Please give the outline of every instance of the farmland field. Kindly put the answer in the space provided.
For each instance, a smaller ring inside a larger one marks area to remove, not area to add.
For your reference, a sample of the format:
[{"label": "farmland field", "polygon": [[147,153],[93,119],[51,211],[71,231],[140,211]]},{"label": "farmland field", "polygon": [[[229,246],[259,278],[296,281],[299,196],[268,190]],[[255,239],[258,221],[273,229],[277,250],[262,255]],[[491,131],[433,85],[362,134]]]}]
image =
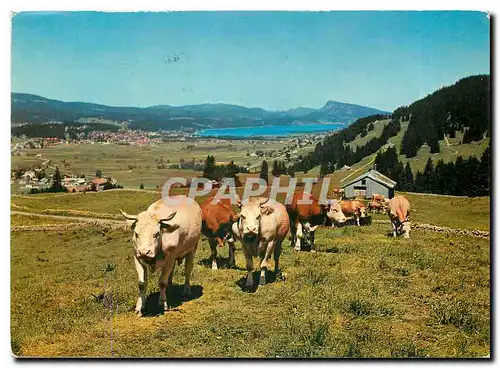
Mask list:
[{"label": "farmland field", "polygon": [[[284,244],[281,264],[283,278],[268,272],[268,284],[253,292],[244,292],[240,286],[245,273],[243,253],[238,243],[236,257],[237,269],[221,268],[215,271],[210,269],[208,244],[205,239],[199,242],[192,279],[193,298],[182,301],[180,294],[184,265],[175,268],[174,287],[170,292],[171,309],[162,314],[155,305],[158,299],[157,274],[150,279],[148,295],[148,316],[139,318],[133,312],[137,294],[136,272],[132,260],[131,234],[129,230],[94,227],[56,231],[11,233],[11,327],[12,351],[18,356],[167,357],[467,357],[488,355],[490,351],[490,272],[490,239],[413,230],[410,240],[388,237],[389,224],[375,223],[367,227],[319,228],[316,237],[317,253],[294,252],[286,239]],[[114,190],[108,192],[80,194],[50,194],[11,197],[13,210],[42,214],[45,209],[86,211],[99,218],[117,214],[118,207],[132,214],[144,209],[159,196],[155,192],[143,191]],[[489,230],[489,198],[468,198],[408,194],[415,212],[411,215],[416,221],[456,228]],[[18,215],[12,217],[12,224],[28,224],[30,216]],[[220,249],[219,265],[225,266],[227,247]]]},{"label": "farmland field", "polygon": [[[118,183],[127,188],[139,188],[141,182],[146,189],[154,189],[158,186],[162,186],[169,177],[189,177],[198,176],[200,172],[189,170],[177,170],[168,168],[158,169],[156,160],[162,158],[165,165],[178,164],[182,158],[189,162],[194,159],[196,163],[204,163],[208,154],[214,155],[218,163],[229,163],[232,159],[237,165],[256,164],[261,164],[262,158],[247,156],[247,151],[278,149],[284,144],[264,141],[250,144],[242,142],[223,143],[219,144],[201,141],[195,142],[170,142],[154,146],[131,146],[112,144],[78,144],[64,145],[39,149],[32,149],[28,151],[28,156],[12,156],[11,168],[27,168],[34,165],[39,165],[46,160],[51,160],[51,166],[59,166],[63,173],[83,174],[89,177],[93,177],[97,169],[102,171],[103,176],[110,176],[116,179]],[[36,154],[43,154],[37,159]]]}]

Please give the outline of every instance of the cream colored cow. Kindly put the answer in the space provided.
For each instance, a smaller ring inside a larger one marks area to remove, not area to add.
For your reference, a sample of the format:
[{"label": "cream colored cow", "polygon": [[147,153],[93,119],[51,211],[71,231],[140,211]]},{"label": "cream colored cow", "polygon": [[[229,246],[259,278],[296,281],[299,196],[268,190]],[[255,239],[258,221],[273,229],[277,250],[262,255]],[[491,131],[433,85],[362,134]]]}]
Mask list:
[{"label": "cream colored cow", "polygon": [[133,216],[119,210],[126,219],[128,224],[134,232],[132,240],[134,251],[134,259],[138,277],[139,296],[135,308],[136,313],[142,314],[145,307],[145,291],[147,287],[148,267],[153,271],[158,268],[162,268],[159,284],[160,290],[160,306],[168,309],[166,293],[166,287],[171,284],[174,265],[176,260],[180,263],[185,259],[185,274],[184,295],[190,295],[190,280],[194,258],[201,232],[202,222],[202,215],[200,207],[196,202],[182,195],[167,198],[176,203],[169,203],[161,199],[149,206],[147,210]]},{"label": "cream colored cow", "polygon": [[250,288],[253,287],[253,279],[252,275],[253,267],[253,257],[260,255],[261,260],[260,269],[260,278],[259,285],[264,285],[266,282],[266,272],[268,268],[268,262],[272,252],[273,253],[275,264],[275,273],[279,273],[279,259],[281,251],[281,246],[290,228],[290,221],[285,206],[273,199],[258,197],[238,204],[241,209],[237,223],[233,224],[233,231],[236,238],[242,242],[242,248],[245,256],[247,272],[246,287]]},{"label": "cream colored cow", "polygon": [[388,215],[391,221],[393,233],[394,238],[399,234],[403,234],[403,237],[408,238],[410,237],[409,234],[411,226],[409,221],[410,205],[407,199],[403,196],[399,195],[391,199],[388,206]]}]

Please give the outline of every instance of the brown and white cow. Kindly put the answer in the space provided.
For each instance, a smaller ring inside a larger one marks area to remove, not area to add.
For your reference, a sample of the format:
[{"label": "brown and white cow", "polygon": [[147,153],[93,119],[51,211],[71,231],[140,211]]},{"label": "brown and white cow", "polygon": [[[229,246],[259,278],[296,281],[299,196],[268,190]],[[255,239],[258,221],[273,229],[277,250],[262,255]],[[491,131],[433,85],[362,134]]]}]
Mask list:
[{"label": "brown and white cow", "polygon": [[272,252],[275,264],[275,273],[279,274],[279,259],[281,252],[281,246],[290,228],[290,221],[284,205],[272,199],[260,197],[256,197],[239,203],[240,209],[239,218],[237,223],[233,224],[233,231],[237,239],[242,242],[242,247],[246,262],[247,275],[246,280],[246,287],[253,288],[253,257],[260,255],[261,260],[260,267],[260,278],[259,285],[264,285],[266,282],[266,272],[268,268],[268,262]]},{"label": "brown and white cow", "polygon": [[[290,222],[292,241],[292,245],[294,249],[300,251],[302,242],[310,245],[311,251],[314,251],[314,239],[315,231],[318,225],[322,225],[326,222],[328,210],[331,208],[329,203],[320,204],[318,199],[306,192],[301,191],[294,193],[290,204],[286,206],[286,209],[290,218]],[[309,203],[301,203],[305,200],[311,201]]]},{"label": "brown and white cow", "polygon": [[394,238],[399,234],[402,234],[406,238],[410,238],[409,234],[411,225],[409,221],[410,205],[408,201],[404,196],[398,195],[391,199],[389,203],[388,210],[388,215],[391,221],[393,233]]},{"label": "brown and white cow", "polygon": [[380,194],[375,194],[375,193],[372,195],[372,199],[373,201],[382,202],[384,201],[386,197],[384,195]]},{"label": "brown and white cow", "polygon": [[334,227],[336,223],[337,225],[345,223],[347,219],[346,218],[343,212],[339,201],[334,199],[327,200],[329,205],[327,209],[328,209],[327,216],[331,223],[332,228],[333,227]]},{"label": "brown and white cow", "polygon": [[179,264],[185,259],[185,274],[184,295],[188,296],[191,292],[190,280],[195,254],[200,236],[202,224],[202,214],[200,206],[193,200],[183,195],[167,197],[176,203],[171,203],[167,206],[163,198],[152,204],[144,211],[136,215],[131,215],[120,210],[134,233],[132,240],[134,251],[134,260],[138,276],[139,295],[135,310],[137,314],[142,314],[145,307],[145,292],[147,287],[148,271],[148,266],[153,273],[156,268],[162,268],[159,281],[160,293],[160,306],[168,309],[166,289],[172,282],[172,275],[176,259]]},{"label": "brown and white cow", "polygon": [[357,226],[360,226],[360,218],[365,218],[366,216],[366,208],[363,202],[358,200],[344,200],[340,201],[341,208],[344,214],[344,215],[349,217],[354,216],[356,219]]},{"label": "brown and white cow", "polygon": [[386,209],[383,203],[371,200],[368,204],[368,210],[372,213],[376,211],[378,213],[383,212],[381,213],[385,213],[385,209]]},{"label": "brown and white cow", "polygon": [[332,191],[332,195],[337,199],[339,200],[343,198],[345,193],[344,189],[338,188],[334,188]]},{"label": "brown and white cow", "polygon": [[222,247],[224,246],[224,241],[227,241],[229,249],[229,267],[235,267],[235,258],[234,251],[235,247],[234,242],[234,238],[232,234],[232,224],[237,221],[237,216],[231,206],[231,200],[227,198],[218,199],[214,202],[215,194],[205,200],[201,207],[203,219],[202,228],[202,233],[207,237],[211,250],[211,257],[212,269],[217,269],[217,246]]}]

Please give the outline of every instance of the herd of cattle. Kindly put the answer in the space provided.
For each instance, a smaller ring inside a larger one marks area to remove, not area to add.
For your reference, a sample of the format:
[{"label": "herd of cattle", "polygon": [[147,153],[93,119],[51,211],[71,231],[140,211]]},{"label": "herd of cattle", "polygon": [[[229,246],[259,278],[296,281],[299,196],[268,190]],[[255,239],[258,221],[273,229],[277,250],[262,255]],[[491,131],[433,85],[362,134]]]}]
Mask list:
[{"label": "herd of cattle", "polygon": [[[184,295],[190,295],[190,280],[195,254],[199,239],[202,234],[207,238],[211,249],[212,268],[217,269],[217,247],[222,247],[226,241],[229,247],[229,265],[235,267],[235,242],[240,240],[246,263],[246,288],[253,288],[253,257],[261,256],[259,285],[265,285],[270,256],[274,257],[275,274],[279,273],[279,261],[282,244],[290,231],[291,243],[295,250],[307,248],[314,252],[314,236],[317,226],[329,223],[334,227],[346,223],[348,217],[355,219],[357,226],[369,211],[387,212],[392,224],[393,236],[402,235],[408,238],[410,229],[409,218],[410,204],[404,196],[397,196],[389,200],[380,195],[374,195],[366,207],[361,200],[329,200],[323,203],[309,193],[297,192],[286,206],[273,199],[262,197],[251,198],[245,201],[237,200],[240,213],[234,212],[229,199],[222,199],[216,202],[213,197],[207,198],[201,206],[195,201],[185,196],[170,197],[175,198],[176,204],[167,206],[162,198],[149,206],[147,210],[135,215],[128,214],[120,210],[133,232],[134,260],[138,276],[139,295],[135,310],[139,315],[144,312],[148,271],[153,272],[157,269],[162,269],[159,281],[161,306],[168,310],[166,287],[171,284],[175,261],[179,264],[185,259],[185,272]],[[308,203],[304,203],[303,199],[309,199]]]}]

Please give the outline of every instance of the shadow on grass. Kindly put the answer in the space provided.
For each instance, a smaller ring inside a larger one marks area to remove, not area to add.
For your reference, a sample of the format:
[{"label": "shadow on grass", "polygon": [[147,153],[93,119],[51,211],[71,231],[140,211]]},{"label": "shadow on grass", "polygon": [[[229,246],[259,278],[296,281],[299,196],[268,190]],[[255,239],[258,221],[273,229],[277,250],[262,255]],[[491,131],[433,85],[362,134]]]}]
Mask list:
[{"label": "shadow on grass", "polygon": [[[189,297],[185,297],[182,295],[184,286],[182,285],[172,285],[167,288],[167,302],[171,311],[178,307],[186,302],[196,299],[200,298],[203,294],[203,287],[199,285],[191,285],[191,294]],[[146,299],[146,304],[145,309],[143,312],[143,317],[148,317],[157,316],[169,311],[170,310],[164,310],[163,306],[159,306],[160,295],[159,291],[150,294]]]},{"label": "shadow on grass", "polygon": [[[235,282],[236,285],[240,287],[243,292],[254,293],[258,290],[259,286],[260,274],[260,270],[257,270],[252,273],[254,284],[252,288],[248,288],[246,285],[246,280],[247,276],[245,275]],[[274,271],[266,271],[266,285],[261,286],[264,287],[268,284],[276,283],[274,282],[279,281],[284,281],[285,279],[280,270],[277,275]]]},{"label": "shadow on grass", "polygon": [[[217,259],[217,265],[219,269],[233,269],[243,271],[247,269],[240,267],[236,266],[238,265],[231,266],[229,263],[229,258],[225,258],[219,257]],[[207,258],[205,258],[199,261],[198,265],[204,266],[206,268],[210,268],[211,270],[212,264],[211,257]]]}]

